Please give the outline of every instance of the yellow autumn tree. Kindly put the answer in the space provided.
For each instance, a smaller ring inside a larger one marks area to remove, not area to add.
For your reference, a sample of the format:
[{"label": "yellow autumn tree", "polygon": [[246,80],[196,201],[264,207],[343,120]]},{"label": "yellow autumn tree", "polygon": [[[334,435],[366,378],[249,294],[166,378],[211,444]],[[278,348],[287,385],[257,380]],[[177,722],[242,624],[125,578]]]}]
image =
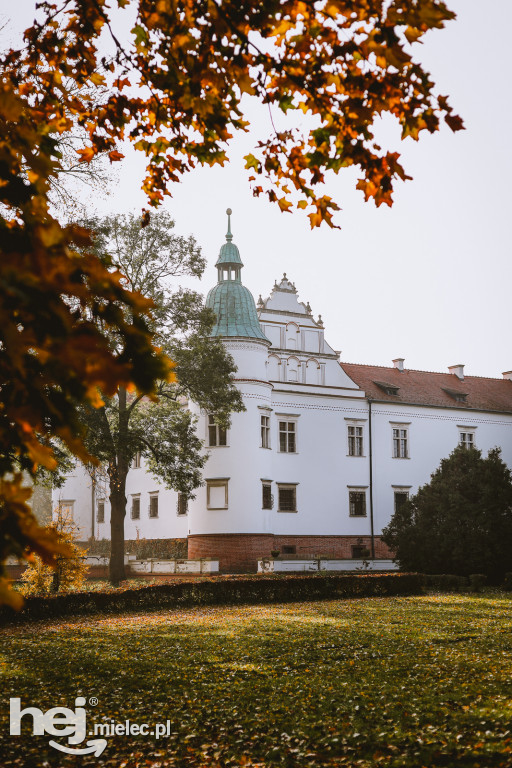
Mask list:
[{"label": "yellow autumn tree", "polygon": [[59,507],[54,511],[54,520],[47,528],[48,534],[67,549],[67,555],[58,555],[55,565],[50,566],[38,555],[33,555],[21,578],[22,583],[20,590],[23,595],[47,595],[51,593],[80,589],[84,582],[87,574],[88,568],[86,561],[87,550],[77,545],[78,529],[70,512]]}]

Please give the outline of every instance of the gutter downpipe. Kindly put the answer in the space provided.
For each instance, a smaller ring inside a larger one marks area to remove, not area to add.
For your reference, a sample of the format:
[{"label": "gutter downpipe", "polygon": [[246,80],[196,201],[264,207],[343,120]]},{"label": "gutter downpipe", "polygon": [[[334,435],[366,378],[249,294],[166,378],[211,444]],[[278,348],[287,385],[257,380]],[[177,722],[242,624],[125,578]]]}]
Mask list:
[{"label": "gutter downpipe", "polygon": [[[95,477],[91,475],[91,540],[95,539],[94,538],[95,512]],[[92,472],[95,472],[94,468]]]},{"label": "gutter downpipe", "polygon": [[374,524],[373,501],[373,465],[372,442],[372,402],[370,398],[368,398],[369,414],[369,495],[370,517],[371,556],[371,560],[375,560],[375,547]]}]

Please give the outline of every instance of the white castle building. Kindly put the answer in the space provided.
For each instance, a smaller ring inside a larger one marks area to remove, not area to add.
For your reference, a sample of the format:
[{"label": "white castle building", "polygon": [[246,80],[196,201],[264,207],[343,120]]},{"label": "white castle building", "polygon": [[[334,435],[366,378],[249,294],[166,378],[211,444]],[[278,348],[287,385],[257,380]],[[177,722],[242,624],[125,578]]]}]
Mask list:
[{"label": "white castle building", "polygon": [[[227,432],[215,425],[213,416],[191,405],[197,416],[197,428],[209,457],[203,473],[204,484],[189,501],[159,484],[138,460],[128,475],[125,539],[187,539],[189,558],[219,558],[221,570],[256,570],[257,560],[274,551],[303,558],[320,554],[331,558],[360,559],[367,551],[373,559],[389,559],[390,553],[379,537],[396,507],[419,488],[457,444],[477,447],[484,452],[499,445],[504,460],[512,468],[512,371],[504,372],[502,380],[464,375],[464,365],[452,365],[445,374],[407,369],[401,357],[388,367],[343,363],[325,338],[322,319],[314,320],[309,305],[300,301],[294,284],[284,275],[266,300],[259,299],[257,307],[249,290],[241,283],[242,260],[232,237],[228,217],[228,233],[217,260],[218,282],[208,295],[207,303],[218,315],[213,335],[221,336],[237,367],[236,380],[247,410],[234,416]],[[54,497],[71,510],[84,538],[109,539],[110,528],[108,493],[92,495],[90,477],[79,466]]]}]

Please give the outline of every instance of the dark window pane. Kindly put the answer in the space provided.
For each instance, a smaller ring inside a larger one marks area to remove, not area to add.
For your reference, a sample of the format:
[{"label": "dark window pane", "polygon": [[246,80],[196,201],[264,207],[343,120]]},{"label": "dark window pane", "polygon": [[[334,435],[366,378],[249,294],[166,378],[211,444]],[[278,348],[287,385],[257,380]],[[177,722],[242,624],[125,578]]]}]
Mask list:
[{"label": "dark window pane", "polygon": [[279,488],[279,511],[295,511],[296,507],[296,499],[295,488],[288,489],[286,488]]},{"label": "dark window pane", "polygon": [[262,509],[272,509],[272,502],[271,485],[267,484],[262,484]]},{"label": "dark window pane", "polygon": [[407,502],[408,498],[408,493],[406,492],[400,492],[396,491],[394,495],[395,499],[395,511],[397,511],[402,508],[405,503]]}]

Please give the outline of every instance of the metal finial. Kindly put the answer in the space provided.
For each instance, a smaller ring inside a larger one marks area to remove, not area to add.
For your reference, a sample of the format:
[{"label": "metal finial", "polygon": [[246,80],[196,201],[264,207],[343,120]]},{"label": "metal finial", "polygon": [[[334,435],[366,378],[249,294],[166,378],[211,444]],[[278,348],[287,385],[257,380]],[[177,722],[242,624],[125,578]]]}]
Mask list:
[{"label": "metal finial", "polygon": [[229,208],[225,211],[228,216],[228,230],[226,236],[226,241],[231,242],[233,238],[231,231],[231,226],[230,217],[232,213],[232,210],[233,209]]}]

